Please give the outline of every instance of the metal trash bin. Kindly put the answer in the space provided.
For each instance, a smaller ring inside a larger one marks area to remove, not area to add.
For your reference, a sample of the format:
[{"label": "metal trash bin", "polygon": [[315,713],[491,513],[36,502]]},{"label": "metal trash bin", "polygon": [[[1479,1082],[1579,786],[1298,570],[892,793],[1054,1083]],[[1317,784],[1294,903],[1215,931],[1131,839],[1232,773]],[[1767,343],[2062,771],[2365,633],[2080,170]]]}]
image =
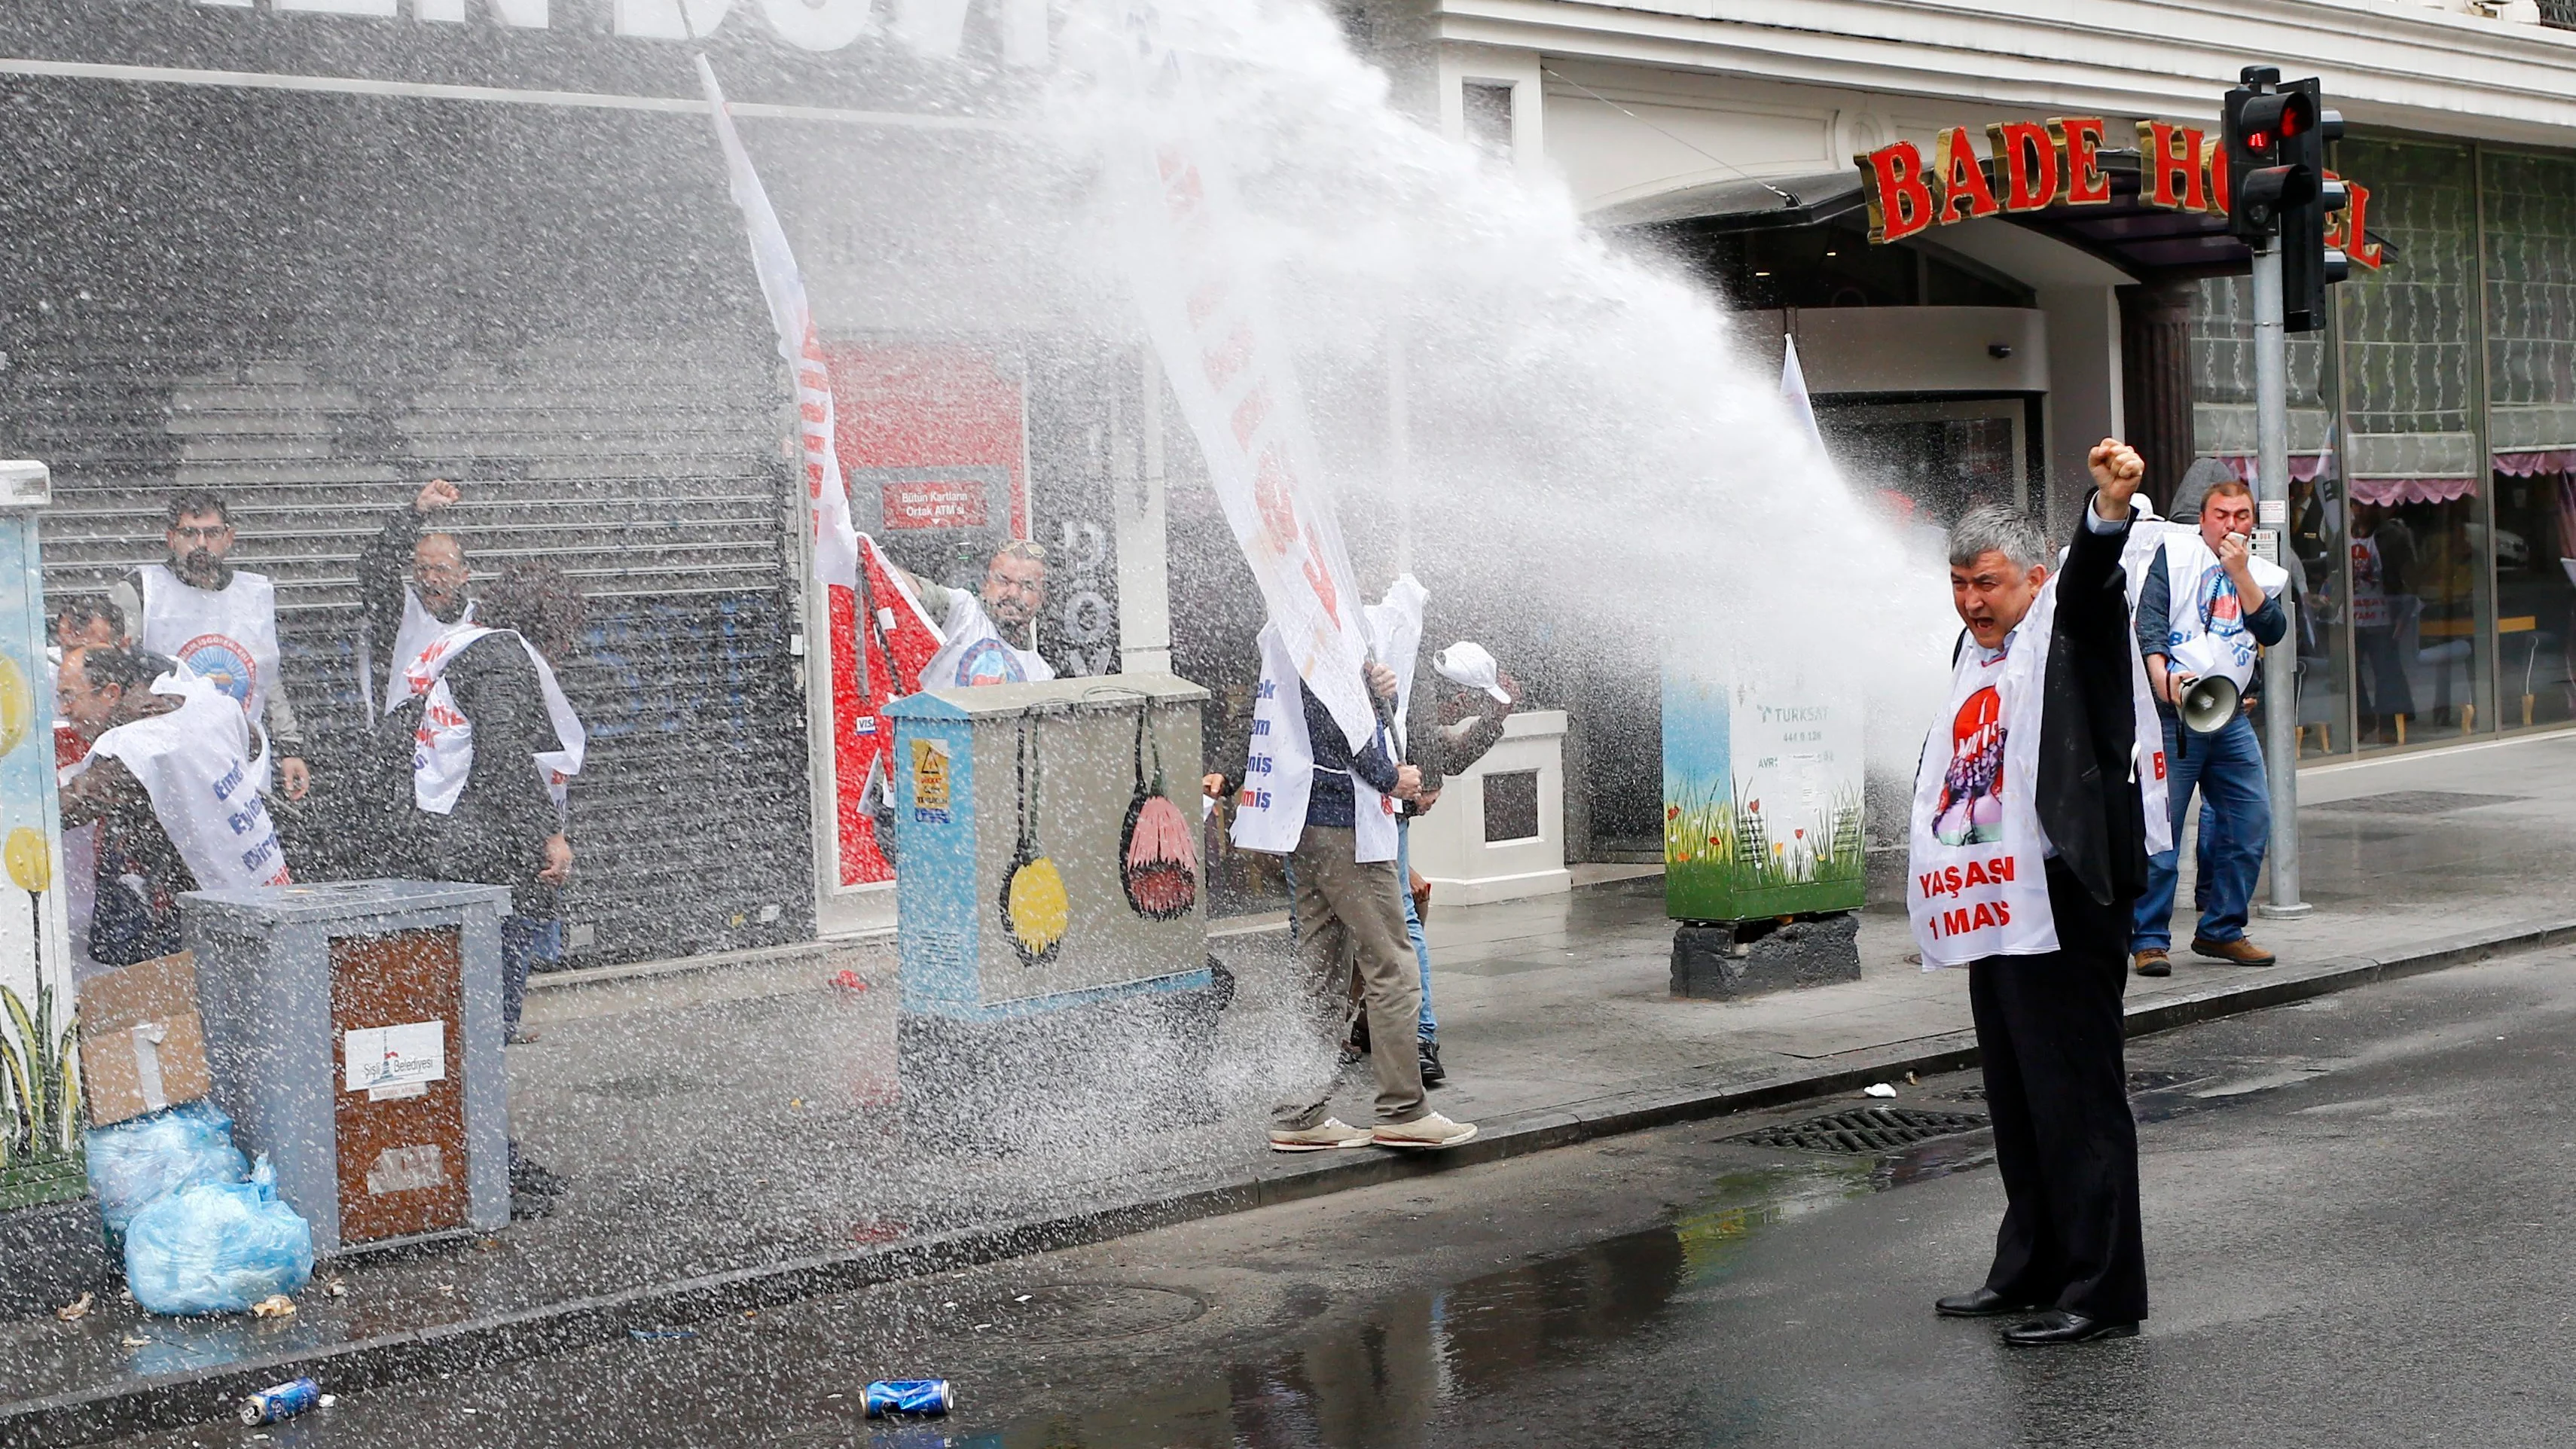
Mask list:
[{"label": "metal trash bin", "polygon": [[906,1126],[912,1138],[967,1149],[1002,1148],[1082,1122],[1198,1120],[1211,1111],[1206,1077],[1222,1000],[1207,960],[1204,863],[1198,859],[1201,688],[1166,674],[930,690],[896,701],[893,770],[901,990],[897,1037]]},{"label": "metal trash bin", "polygon": [[508,1221],[506,1086],[502,1053],[500,923],[512,900],[506,887],[377,880],[193,893],[182,898],[186,939],[196,957],[198,999],[218,1103],[235,1119],[237,1146],[273,1161],[281,1198],[311,1223],[317,1255],[502,1228]]}]

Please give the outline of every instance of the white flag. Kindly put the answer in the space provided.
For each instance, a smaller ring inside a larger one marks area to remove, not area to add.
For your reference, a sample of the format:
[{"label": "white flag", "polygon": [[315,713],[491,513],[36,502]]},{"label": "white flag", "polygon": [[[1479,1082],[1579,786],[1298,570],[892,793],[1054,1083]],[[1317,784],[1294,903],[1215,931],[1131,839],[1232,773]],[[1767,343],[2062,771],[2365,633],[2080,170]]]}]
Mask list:
[{"label": "white flag", "polygon": [[1243,263],[1251,238],[1195,82],[1184,59],[1139,23],[1132,72],[1142,124],[1121,137],[1108,166],[1118,190],[1123,260],[1156,353],[1205,455],[1212,483],[1298,675],[1358,750],[1371,739],[1376,719],[1361,671],[1369,652],[1362,605],[1330,502],[1302,394],[1254,270]]},{"label": "white flag", "polygon": [[1821,456],[1826,451],[1814,414],[1793,337],[1783,334],[1784,350],[1781,380],[1781,394]]},{"label": "white flag", "polygon": [[743,214],[759,282],[776,332],[779,351],[795,378],[817,580],[829,586],[854,587],[857,576],[857,542],[835,444],[836,417],[827,365],[795,258],[770,202],[737,135],[711,65],[700,55],[696,61],[728,170],[731,195]]}]

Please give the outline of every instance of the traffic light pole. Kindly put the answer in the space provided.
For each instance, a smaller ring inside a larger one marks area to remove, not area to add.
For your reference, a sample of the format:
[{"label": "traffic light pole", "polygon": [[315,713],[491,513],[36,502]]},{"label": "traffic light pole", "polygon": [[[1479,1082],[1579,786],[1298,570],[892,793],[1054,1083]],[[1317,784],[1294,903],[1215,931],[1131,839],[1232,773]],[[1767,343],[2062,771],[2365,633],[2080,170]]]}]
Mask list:
[{"label": "traffic light pole", "polygon": [[[2253,249],[2252,284],[2254,308],[2258,527],[2271,528],[2276,546],[2275,562],[2297,574],[2287,546],[2288,424],[2282,240],[2275,236],[2262,241]],[[2280,601],[2290,628],[2281,645],[2267,649],[2264,656],[2265,744],[2271,820],[2269,847],[2271,892],[2259,913],[2268,919],[2306,916],[2312,908],[2302,900],[2297,787],[2297,589],[2289,587]]]}]

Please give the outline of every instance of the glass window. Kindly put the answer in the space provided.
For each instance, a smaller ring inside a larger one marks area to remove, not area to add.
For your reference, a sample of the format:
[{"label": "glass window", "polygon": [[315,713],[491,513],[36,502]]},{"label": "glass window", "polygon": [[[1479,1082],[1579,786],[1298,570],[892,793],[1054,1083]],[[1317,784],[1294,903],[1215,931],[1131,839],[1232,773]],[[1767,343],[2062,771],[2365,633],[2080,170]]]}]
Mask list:
[{"label": "glass window", "polygon": [[2363,140],[2342,143],[2338,168],[2371,187],[2370,228],[2391,243],[2390,264],[2376,272],[2359,270],[2340,292],[2344,398],[2350,433],[2344,462],[2353,501],[2345,559],[2362,745],[2379,745],[2494,726],[2494,681],[2485,643],[2493,609],[2486,558],[2488,514],[2476,408],[2476,195],[2470,154],[2464,146]]},{"label": "glass window", "polygon": [[[2349,750],[2350,642],[2341,622],[2344,489],[2335,438],[2333,357],[2322,332],[2287,338],[2291,506],[2287,557],[2298,592],[2299,687],[2298,744],[2302,756]],[[2200,457],[2168,511],[2189,512],[2199,485],[2221,476],[2253,480],[2256,449],[2251,285],[2246,277],[2203,279],[2193,306],[2191,352],[2195,445]]]},{"label": "glass window", "polygon": [[2576,624],[2576,463],[2576,158],[2489,152],[2483,158],[2490,475],[2493,496],[2496,606],[2504,728],[2563,722],[2576,716],[2576,675],[2571,675],[2568,639]]}]

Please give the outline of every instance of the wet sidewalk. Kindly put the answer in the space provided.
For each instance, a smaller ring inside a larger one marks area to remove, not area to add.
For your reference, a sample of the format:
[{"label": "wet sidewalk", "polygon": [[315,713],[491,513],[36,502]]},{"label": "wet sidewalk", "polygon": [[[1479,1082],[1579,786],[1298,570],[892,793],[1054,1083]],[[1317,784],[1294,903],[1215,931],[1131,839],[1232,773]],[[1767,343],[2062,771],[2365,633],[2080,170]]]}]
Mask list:
[{"label": "wet sidewalk", "polygon": [[[290,1320],[170,1322],[113,1303],[79,1321],[0,1325],[0,1443],[59,1442],[227,1412],[226,1395],[301,1370],[348,1389],[861,1284],[1440,1167],[1371,1150],[1284,1158],[1263,1149],[1262,1109],[1307,1060],[1283,1047],[1276,970],[1285,933],[1234,924],[1214,945],[1245,981],[1221,1040],[1212,1121],[1146,1122],[1086,1082],[1061,1082],[1088,1129],[1008,1157],[953,1156],[903,1138],[892,1066],[896,991],[890,942],[867,942],[571,975],[543,982],[527,1011],[537,1042],[510,1050],[515,1135],[571,1185],[553,1214],[470,1245],[327,1267]],[[1865,915],[1862,981],[1729,1003],[1673,1000],[1660,878],[1648,873],[1537,900],[1431,911],[1435,995],[1451,1082],[1432,1103],[1485,1131],[1450,1162],[1487,1159],[1617,1130],[1860,1085],[1966,1059],[1969,1021],[1964,973],[1922,973],[1892,905]],[[2170,981],[2131,983],[2132,1021],[2163,1026],[2471,954],[2576,921],[2576,734],[2315,770],[2302,776],[2308,919],[2255,924],[2284,964],[2261,971],[2178,957]],[[1367,1121],[1367,1084],[1345,1076],[1338,1115]]]}]

